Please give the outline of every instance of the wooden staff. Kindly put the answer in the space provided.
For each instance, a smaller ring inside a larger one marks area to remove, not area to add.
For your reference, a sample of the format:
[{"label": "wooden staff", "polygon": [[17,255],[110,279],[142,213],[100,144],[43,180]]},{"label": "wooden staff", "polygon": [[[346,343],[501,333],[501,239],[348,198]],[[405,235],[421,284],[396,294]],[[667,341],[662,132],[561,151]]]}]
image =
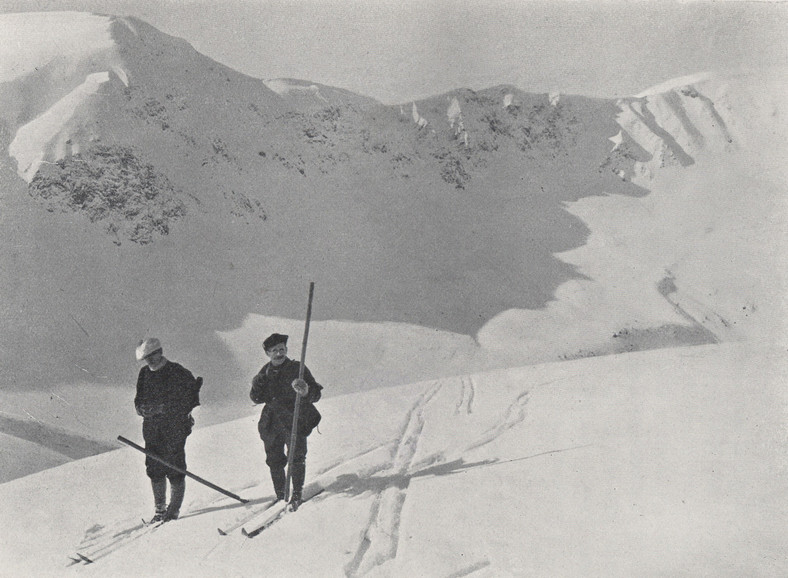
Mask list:
[{"label": "wooden staff", "polygon": [[[290,495],[290,490],[292,475],[292,467],[297,441],[298,424],[301,396],[297,391],[293,415],[293,420],[290,441],[288,448],[288,453],[287,470],[285,492],[285,501],[289,503]],[[305,367],[305,360],[309,330],[314,289],[314,282],[310,282],[305,327],[302,344],[302,348],[299,369],[299,379],[303,379]]]},{"label": "wooden staff", "polygon": [[118,436],[118,440],[143,453],[166,466],[199,482],[225,495],[235,499],[243,503],[247,503],[249,500],[244,499],[188,471],[175,466],[146,449],[142,447],[122,436]]}]

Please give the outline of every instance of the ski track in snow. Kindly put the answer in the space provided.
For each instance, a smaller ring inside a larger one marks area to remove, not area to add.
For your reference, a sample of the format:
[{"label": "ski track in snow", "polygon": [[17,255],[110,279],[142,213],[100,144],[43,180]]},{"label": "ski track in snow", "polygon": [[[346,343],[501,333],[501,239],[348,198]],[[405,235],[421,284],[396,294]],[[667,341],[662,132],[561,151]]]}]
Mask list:
[{"label": "ski track in snow", "polygon": [[[484,432],[478,437],[460,449],[459,454],[461,455],[466,452],[477,449],[492,442],[524,421],[527,416],[526,408],[530,398],[530,389],[519,394],[515,399],[506,409],[505,415],[498,423]],[[459,414],[459,408],[465,404],[467,414],[471,415],[473,400],[476,388],[472,378],[468,376],[462,378],[462,398],[454,414]],[[567,376],[539,384],[533,387],[543,387],[561,381],[572,379],[578,376]],[[436,460],[427,458],[419,461],[418,466],[431,465]]]},{"label": "ski track in snow", "polygon": [[488,560],[482,560],[463,569],[457,572],[451,574],[446,578],[460,578],[468,576],[489,566],[492,563]]},{"label": "ski track in snow", "polygon": [[525,391],[516,398],[512,404],[510,404],[502,421],[482,434],[481,436],[463,448],[462,452],[473,450],[490,443],[506,432],[513,428],[525,420],[526,416],[526,406],[529,400],[530,395],[530,391]]},{"label": "ski track in snow", "polygon": [[425,422],[425,411],[429,402],[443,386],[439,381],[435,386],[422,395],[409,412],[393,455],[392,463],[383,473],[394,475],[393,483],[380,490],[374,500],[367,525],[362,539],[353,558],[345,568],[345,572],[348,577],[362,576],[375,568],[396,557],[398,547],[401,512],[405,501],[410,478],[407,473],[411,466]]},{"label": "ski track in snow", "polygon": [[[401,517],[411,479],[424,473],[423,468],[445,460],[443,453],[431,454],[415,462],[417,451],[426,422],[426,411],[429,403],[446,384],[456,380],[439,381],[421,396],[409,411],[392,455],[391,463],[379,472],[380,481],[361,540],[352,559],[345,567],[345,575],[352,578],[365,575],[396,557],[398,548]],[[486,445],[524,421],[527,415],[526,409],[530,393],[526,391],[517,396],[506,408],[502,419],[469,444],[460,449],[460,454]],[[458,400],[454,408],[454,415],[460,417],[472,415],[477,386],[471,376],[459,377]],[[488,563],[482,562],[467,568],[463,575],[471,574],[485,567]]]},{"label": "ski track in snow", "polygon": [[317,477],[323,476],[329,472],[356,460],[367,456],[375,452],[394,444],[396,442],[391,440],[357,453],[345,459],[339,460],[329,464],[318,471],[315,475]]}]

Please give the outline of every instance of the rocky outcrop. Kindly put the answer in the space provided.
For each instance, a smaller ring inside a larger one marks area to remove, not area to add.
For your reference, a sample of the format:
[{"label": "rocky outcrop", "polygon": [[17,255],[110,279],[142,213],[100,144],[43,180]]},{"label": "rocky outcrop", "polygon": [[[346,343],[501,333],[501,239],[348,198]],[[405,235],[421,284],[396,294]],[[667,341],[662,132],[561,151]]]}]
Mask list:
[{"label": "rocky outcrop", "polygon": [[56,162],[44,165],[36,174],[29,186],[31,196],[39,200],[49,211],[76,212],[84,214],[92,222],[100,223],[117,245],[126,240],[141,244],[151,243],[157,235],[167,235],[173,222],[185,215],[187,211],[183,193],[176,191],[168,179],[149,164],[141,162],[130,148],[99,145],[83,152],[68,156]]}]

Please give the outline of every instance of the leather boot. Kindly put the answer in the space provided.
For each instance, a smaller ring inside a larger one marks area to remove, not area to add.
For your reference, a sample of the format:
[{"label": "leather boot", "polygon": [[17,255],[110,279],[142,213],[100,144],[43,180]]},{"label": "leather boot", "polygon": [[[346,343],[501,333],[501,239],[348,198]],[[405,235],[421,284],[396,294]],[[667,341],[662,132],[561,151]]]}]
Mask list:
[{"label": "leather boot", "polygon": [[297,494],[300,496],[302,492],[305,480],[305,463],[299,463],[297,462],[292,464],[292,487],[293,495]]},{"label": "leather boot", "polygon": [[166,511],[166,500],[167,482],[165,477],[160,479],[151,479],[151,483],[154,497],[155,507],[155,514],[152,520],[154,522],[162,521]]},{"label": "leather boot", "polygon": [[299,508],[303,501],[302,494],[300,491],[293,491],[293,493],[289,503],[290,510],[295,511]]},{"label": "leather boot", "polygon": [[277,500],[283,500],[285,496],[286,475],[284,468],[271,468],[270,472]]},{"label": "leather boot", "polygon": [[170,502],[167,507],[164,519],[165,521],[174,520],[179,517],[179,513],[185,494],[185,478],[178,478],[180,479],[170,480],[171,489]]}]

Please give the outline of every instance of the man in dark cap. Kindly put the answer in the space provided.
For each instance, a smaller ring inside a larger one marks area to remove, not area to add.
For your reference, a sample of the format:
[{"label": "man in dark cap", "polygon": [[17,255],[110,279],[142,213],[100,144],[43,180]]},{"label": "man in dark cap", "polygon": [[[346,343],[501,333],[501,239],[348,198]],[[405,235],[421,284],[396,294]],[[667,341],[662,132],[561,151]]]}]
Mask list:
[{"label": "man in dark cap", "polygon": [[297,509],[302,500],[302,493],[305,477],[305,462],[307,450],[307,437],[320,419],[320,415],[312,404],[320,400],[322,386],[316,382],[308,368],[304,367],[303,379],[299,378],[300,363],[287,357],[287,335],[273,333],[262,344],[269,361],[253,379],[250,397],[255,404],[265,403],[257,426],[266,451],[266,457],[277,500],[285,498],[287,456],[285,452],[285,445],[289,454],[294,410],[297,394],[301,396],[296,444],[292,464],[292,487],[291,509]]},{"label": "man in dark cap", "polygon": [[[181,470],[186,470],[185,444],[194,424],[191,412],[199,403],[199,393],[202,382],[202,377],[195,378],[191,372],[179,364],[165,358],[160,341],[154,337],[140,342],[136,350],[136,360],[146,362],[139,372],[134,403],[137,413],[143,417],[142,431],[146,449]],[[146,457],[146,472],[151,481],[154,496],[155,508],[154,522],[177,519],[185,495],[185,475],[166,466],[150,457]],[[166,503],[167,483],[168,478],[171,486],[170,503]]]}]

